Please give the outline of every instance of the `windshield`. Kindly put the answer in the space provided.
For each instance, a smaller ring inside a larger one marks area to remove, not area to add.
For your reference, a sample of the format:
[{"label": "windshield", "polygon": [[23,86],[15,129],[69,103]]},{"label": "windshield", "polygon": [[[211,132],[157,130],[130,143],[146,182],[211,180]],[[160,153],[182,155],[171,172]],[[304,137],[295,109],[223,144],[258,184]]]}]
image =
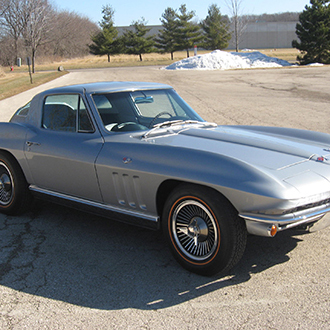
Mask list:
[{"label": "windshield", "polygon": [[147,130],[152,128],[156,125],[164,122],[181,120],[185,121],[189,120],[200,121],[204,121],[173,89],[165,89],[163,90],[153,90],[99,94],[92,95],[95,105],[98,110],[103,122],[105,128],[109,131],[132,131]]}]

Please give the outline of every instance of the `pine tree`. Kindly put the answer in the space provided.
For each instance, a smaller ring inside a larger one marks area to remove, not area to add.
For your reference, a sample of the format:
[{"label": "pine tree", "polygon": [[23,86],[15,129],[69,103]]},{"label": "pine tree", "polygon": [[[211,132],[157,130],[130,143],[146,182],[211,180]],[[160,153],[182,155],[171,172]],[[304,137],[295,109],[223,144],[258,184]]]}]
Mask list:
[{"label": "pine tree", "polygon": [[300,41],[295,40],[292,42],[292,46],[298,49],[302,52],[302,56],[298,56],[297,59],[301,64],[307,64],[315,62],[327,64],[330,64],[330,0],[310,0],[310,6],[306,5],[305,10],[299,15],[299,22],[296,26],[296,33]]},{"label": "pine tree", "polygon": [[208,14],[204,21],[202,21],[201,26],[203,30],[204,34],[203,48],[212,50],[219,49],[223,49],[227,48],[231,37],[231,33],[229,31],[229,21],[228,17],[221,16],[220,8],[216,4],[212,4],[208,10]]},{"label": "pine tree", "polygon": [[113,19],[114,15],[114,11],[110,5],[102,6],[102,11],[103,17],[101,23],[100,21],[100,26],[102,30],[95,35],[91,37],[93,44],[89,45],[90,52],[95,55],[108,55],[108,62],[110,62],[110,56],[120,53],[121,49],[121,45],[119,37],[117,39],[118,33],[116,27],[114,27],[114,21]]},{"label": "pine tree", "polygon": [[195,12],[193,11],[188,12],[185,3],[179,9],[180,14],[176,14],[178,20],[177,27],[177,31],[175,34],[175,43],[178,50],[187,50],[187,57],[189,57],[189,50],[199,43],[202,38],[201,32],[200,30],[200,26],[192,21],[195,16]]},{"label": "pine tree", "polygon": [[176,11],[169,7],[164,11],[160,20],[162,22],[163,30],[159,32],[158,37],[159,38],[155,38],[156,43],[156,47],[161,50],[162,53],[169,52],[171,55],[171,60],[173,60],[173,54],[177,49],[177,47],[175,41],[175,35],[177,28],[177,20]]},{"label": "pine tree", "polygon": [[151,29],[146,27],[146,22],[144,18],[140,20],[132,23],[133,30],[125,30],[123,38],[123,42],[126,48],[126,54],[139,55],[140,61],[142,61],[142,54],[150,53],[155,51],[154,46],[155,45],[154,36],[146,36]]}]

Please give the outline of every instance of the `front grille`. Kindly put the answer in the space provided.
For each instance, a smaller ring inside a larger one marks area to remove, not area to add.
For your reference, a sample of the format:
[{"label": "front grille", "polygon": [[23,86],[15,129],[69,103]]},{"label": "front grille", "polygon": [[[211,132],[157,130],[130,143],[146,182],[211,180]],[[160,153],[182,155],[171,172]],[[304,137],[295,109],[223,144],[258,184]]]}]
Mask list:
[{"label": "front grille", "polygon": [[325,205],[330,203],[330,198],[323,200],[317,202],[311,203],[296,207],[296,208],[291,209],[284,212],[282,213],[284,214],[297,213],[295,212],[303,211],[305,210],[314,208],[320,206]]}]

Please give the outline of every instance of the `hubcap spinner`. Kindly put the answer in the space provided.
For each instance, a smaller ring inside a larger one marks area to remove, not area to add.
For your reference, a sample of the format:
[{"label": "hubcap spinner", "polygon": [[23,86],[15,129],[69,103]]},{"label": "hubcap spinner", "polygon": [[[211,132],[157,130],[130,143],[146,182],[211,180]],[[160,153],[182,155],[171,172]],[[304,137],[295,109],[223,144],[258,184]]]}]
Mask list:
[{"label": "hubcap spinner", "polygon": [[11,182],[9,176],[6,174],[2,174],[2,176],[0,178],[0,189],[4,189],[6,192],[10,191],[11,187]]},{"label": "hubcap spinner", "polygon": [[206,223],[202,218],[197,216],[193,218],[188,226],[188,235],[193,238],[197,238],[199,242],[203,242],[207,239],[208,235],[208,227]]}]

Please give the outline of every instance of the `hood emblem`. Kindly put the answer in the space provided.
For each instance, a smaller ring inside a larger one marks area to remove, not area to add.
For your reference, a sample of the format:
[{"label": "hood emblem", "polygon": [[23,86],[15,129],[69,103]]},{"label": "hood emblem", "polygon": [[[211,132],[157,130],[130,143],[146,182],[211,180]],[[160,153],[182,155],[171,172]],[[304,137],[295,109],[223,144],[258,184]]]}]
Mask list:
[{"label": "hood emblem", "polygon": [[328,159],[324,158],[326,157],[320,156],[318,158],[317,156],[317,161],[319,162],[323,162]]},{"label": "hood emblem", "polygon": [[126,164],[128,164],[132,162],[132,159],[128,157],[124,157],[123,159],[123,163]]}]

